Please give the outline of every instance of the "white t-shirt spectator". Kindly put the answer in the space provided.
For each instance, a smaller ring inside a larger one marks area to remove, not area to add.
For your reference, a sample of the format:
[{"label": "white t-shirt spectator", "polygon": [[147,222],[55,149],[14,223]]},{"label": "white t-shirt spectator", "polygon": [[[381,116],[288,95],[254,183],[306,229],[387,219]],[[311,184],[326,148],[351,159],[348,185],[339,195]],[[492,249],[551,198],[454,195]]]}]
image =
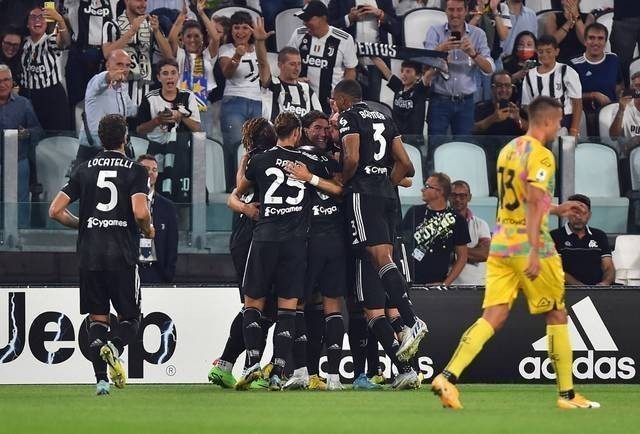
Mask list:
[{"label": "white t-shirt spectator", "polygon": [[638,110],[633,102],[632,102],[627,105],[624,113],[622,122],[623,132],[624,136],[628,138],[632,138],[640,135],[640,111]]},{"label": "white t-shirt spectator", "polygon": [[582,88],[579,76],[575,70],[569,66],[561,63],[556,63],[555,67],[549,72],[542,74],[538,73],[537,68],[531,68],[523,81],[522,96],[522,105],[526,106],[536,97],[542,95],[558,99],[563,105],[563,111],[564,115],[572,114],[572,110],[571,99],[582,99]]},{"label": "white t-shirt spectator", "polygon": [[[224,91],[224,96],[234,96],[261,101],[261,92],[257,56],[254,49],[245,53],[242,57],[234,74],[231,78],[227,78]],[[236,51],[235,46],[230,43],[222,45],[219,49],[219,58],[226,57],[232,58]]]},{"label": "white t-shirt spectator", "polygon": [[[472,263],[467,262],[460,274],[453,283],[455,285],[484,285],[485,283],[486,262]],[[468,210],[469,214],[467,220],[469,231],[471,241],[466,245],[470,248],[477,247],[480,240],[483,239],[490,239],[491,235],[488,223],[484,220],[472,214],[470,210]]]}]

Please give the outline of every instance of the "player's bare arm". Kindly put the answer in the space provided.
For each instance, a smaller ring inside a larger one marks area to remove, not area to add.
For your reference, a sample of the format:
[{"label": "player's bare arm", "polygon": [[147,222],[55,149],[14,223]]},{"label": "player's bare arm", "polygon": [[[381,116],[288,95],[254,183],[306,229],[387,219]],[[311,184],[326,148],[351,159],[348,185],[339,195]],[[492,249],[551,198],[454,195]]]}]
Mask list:
[{"label": "player's bare arm", "polygon": [[49,212],[49,217],[52,219],[57,221],[63,225],[74,229],[78,229],[78,217],[72,214],[67,208],[70,202],[70,198],[64,192],[59,192],[50,205]]},{"label": "player's bare arm", "polygon": [[240,198],[245,194],[249,192],[253,184],[243,176],[238,180],[238,185],[229,196],[227,200],[227,205],[232,211],[243,214],[252,219],[253,220],[258,220],[260,203],[256,202],[246,203]]},{"label": "player's bare arm", "polygon": [[360,135],[357,133],[352,133],[343,137],[343,150],[344,154],[343,169],[343,182],[347,183],[354,175],[357,169],[360,156]]},{"label": "player's bare arm", "polygon": [[402,180],[407,177],[412,178],[415,173],[415,169],[405,149],[400,136],[398,136],[393,139],[392,146],[392,155],[395,162],[391,174],[391,180],[394,185],[399,185]]},{"label": "player's bare arm", "polygon": [[527,266],[525,273],[529,279],[533,280],[539,275],[540,269],[539,255],[540,239],[540,231],[543,217],[546,211],[550,199],[546,192],[541,189],[530,184],[527,184],[527,203],[526,226],[527,235],[530,246],[530,252]]},{"label": "player's bare arm", "polygon": [[148,196],[143,193],[137,193],[131,196],[132,206],[134,216],[138,225],[146,237],[151,238],[155,238],[155,230],[152,223],[150,210],[148,204]]}]

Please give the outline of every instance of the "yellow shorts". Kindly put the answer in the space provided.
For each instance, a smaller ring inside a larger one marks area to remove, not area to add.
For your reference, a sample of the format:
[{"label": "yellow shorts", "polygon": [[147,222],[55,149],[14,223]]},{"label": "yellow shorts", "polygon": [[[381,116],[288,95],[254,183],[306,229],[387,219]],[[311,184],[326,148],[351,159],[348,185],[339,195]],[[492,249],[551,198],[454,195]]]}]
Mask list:
[{"label": "yellow shorts", "polygon": [[559,255],[540,259],[541,272],[533,282],[524,273],[527,267],[528,257],[520,256],[503,258],[490,256],[487,263],[486,287],[483,304],[483,308],[503,304],[508,304],[510,309],[521,288],[527,299],[530,313],[535,314],[544,313],[556,309],[560,310],[565,308],[565,299],[564,276],[561,259]]}]

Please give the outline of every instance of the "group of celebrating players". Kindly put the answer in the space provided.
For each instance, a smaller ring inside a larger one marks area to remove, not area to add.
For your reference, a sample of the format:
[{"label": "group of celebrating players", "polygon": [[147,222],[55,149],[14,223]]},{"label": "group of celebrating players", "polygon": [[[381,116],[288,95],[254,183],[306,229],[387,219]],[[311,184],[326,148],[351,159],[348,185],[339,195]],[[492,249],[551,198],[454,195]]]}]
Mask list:
[{"label": "group of celebrating players", "polygon": [[[237,172],[237,187],[229,197],[228,206],[238,213],[231,240],[231,253],[240,281],[240,291],[244,306],[232,323],[227,345],[209,373],[209,380],[224,387],[248,388],[341,390],[339,367],[344,333],[343,304],[349,309],[349,336],[354,368],[354,388],[377,388],[378,341],[397,370],[392,389],[419,388],[420,378],[411,363],[428,327],[415,313],[410,303],[406,271],[396,233],[400,212],[397,187],[409,185],[414,169],[391,119],[364,104],[359,83],[344,79],[333,88],[332,101],[337,113],[329,119],[333,133],[332,147],[312,133],[314,124],[325,115],[312,112],[301,120],[293,113],[281,113],[272,125],[262,118],[250,119],[243,128],[243,144],[247,150]],[[600,405],[573,391],[572,358],[565,306],[562,266],[549,235],[547,219],[550,212],[562,216],[587,211],[582,203],[569,201],[557,206],[551,205],[555,173],[554,155],[544,146],[556,137],[563,111],[557,100],[540,96],[529,105],[529,132],[504,146],[497,161],[499,205],[496,229],[492,239],[482,316],[464,334],[448,366],[432,380],[432,389],[446,408],[462,408],[455,382],[505,320],[520,288],[527,297],[530,313],[546,315],[549,355],[557,375],[559,408],[596,408]],[[139,312],[139,282],[135,281],[137,226],[149,237],[154,236],[149,214],[140,207],[146,199],[141,167],[125,157],[126,126],[123,118],[111,114],[100,121],[99,136],[106,151],[80,166],[50,206],[50,216],[68,226],[79,228],[78,252],[87,256],[81,264],[81,312],[90,314],[88,337],[99,395],[109,394],[107,367],[116,387],[123,387],[127,377],[118,355],[135,334]],[[269,327],[274,324],[272,362],[263,370],[260,365]],[[322,344],[327,348],[327,384],[318,377],[318,362]],[[230,371],[241,352],[246,351],[245,368],[237,382]],[[101,261],[131,272],[118,279],[104,272]],[[108,324],[110,299],[118,313],[119,324]],[[80,217],[73,216],[66,207],[75,200],[80,199]],[[286,361],[293,360],[293,374],[285,381]],[[369,359],[369,377],[364,371],[367,354]]]}]

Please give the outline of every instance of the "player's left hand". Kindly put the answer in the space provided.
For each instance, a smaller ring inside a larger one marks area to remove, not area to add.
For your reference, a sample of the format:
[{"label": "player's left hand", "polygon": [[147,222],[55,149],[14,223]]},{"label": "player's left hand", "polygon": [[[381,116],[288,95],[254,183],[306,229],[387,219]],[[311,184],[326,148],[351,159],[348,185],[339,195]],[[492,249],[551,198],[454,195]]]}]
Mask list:
[{"label": "player's left hand", "polygon": [[285,170],[290,174],[292,178],[298,180],[306,182],[311,181],[312,175],[305,164],[300,162],[293,163],[289,162],[285,167]]},{"label": "player's left hand", "polygon": [[540,260],[537,251],[533,250],[532,249],[528,257],[528,262],[527,267],[525,270],[525,275],[531,280],[535,280],[538,276],[540,272]]}]

